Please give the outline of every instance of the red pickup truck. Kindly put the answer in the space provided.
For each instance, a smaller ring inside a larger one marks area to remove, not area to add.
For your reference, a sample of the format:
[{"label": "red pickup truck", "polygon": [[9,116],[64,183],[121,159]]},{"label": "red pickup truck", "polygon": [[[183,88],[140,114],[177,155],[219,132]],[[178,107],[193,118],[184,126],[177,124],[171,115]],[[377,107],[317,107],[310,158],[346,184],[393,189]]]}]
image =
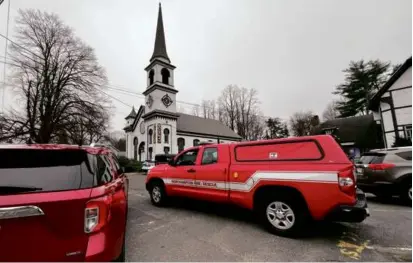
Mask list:
[{"label": "red pickup truck", "polygon": [[354,167],[336,141],[329,135],[313,136],[227,144],[218,144],[202,145],[186,149],[177,155],[170,163],[154,167],[148,174],[146,180],[146,188],[150,194],[152,203],[157,206],[163,206],[171,196],[181,196],[224,203],[232,203],[255,211],[265,227],[273,233],[286,236],[298,234],[302,228],[310,219],[355,222],[362,222],[369,214],[364,193],[357,189],[354,173]]}]

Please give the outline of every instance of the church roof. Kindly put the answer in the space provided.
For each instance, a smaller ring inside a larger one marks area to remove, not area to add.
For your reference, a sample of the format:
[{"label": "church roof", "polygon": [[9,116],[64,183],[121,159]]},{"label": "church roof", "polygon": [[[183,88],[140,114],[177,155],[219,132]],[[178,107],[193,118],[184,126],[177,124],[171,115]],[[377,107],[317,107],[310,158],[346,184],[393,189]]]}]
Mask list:
[{"label": "church roof", "polygon": [[134,107],[133,107],[131,112],[130,113],[127,117],[124,118],[126,119],[133,118],[133,120],[136,116],[136,113]]},{"label": "church roof", "polygon": [[163,22],[161,4],[159,3],[158,19],[157,24],[156,34],[154,48],[153,54],[150,60],[151,61],[156,58],[163,58],[167,60],[170,64],[170,60],[167,54],[165,36]]},{"label": "church roof", "polygon": [[218,120],[203,118],[192,115],[181,113],[178,114],[180,115],[177,121],[177,132],[181,132],[192,133],[202,135],[210,135],[214,136],[231,138],[236,139],[241,139],[240,136]]},{"label": "church roof", "polygon": [[[223,139],[227,138],[235,140],[241,140],[242,138],[235,132],[221,122],[217,120],[204,118],[182,113],[176,113],[180,116],[177,119],[177,133],[185,133],[192,136],[197,137],[202,137],[206,136],[213,137],[219,137]],[[134,131],[137,127],[138,122],[141,117],[141,110],[145,107],[141,107],[139,113],[140,114],[135,114],[134,121],[132,124],[125,127],[124,130],[128,132]]]}]

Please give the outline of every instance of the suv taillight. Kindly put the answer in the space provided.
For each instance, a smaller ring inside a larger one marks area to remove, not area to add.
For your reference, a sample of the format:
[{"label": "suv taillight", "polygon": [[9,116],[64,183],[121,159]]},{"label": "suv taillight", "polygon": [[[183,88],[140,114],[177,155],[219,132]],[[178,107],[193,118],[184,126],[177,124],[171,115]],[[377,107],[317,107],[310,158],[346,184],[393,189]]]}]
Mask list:
[{"label": "suv taillight", "polygon": [[111,216],[110,212],[111,208],[112,198],[110,195],[98,198],[89,201],[86,205],[85,212],[84,225],[84,229],[85,233],[91,233],[99,231],[103,227],[110,221]]},{"label": "suv taillight", "polygon": [[395,164],[387,163],[378,163],[376,164],[368,164],[368,168],[372,169],[373,170],[384,170],[395,167]]},{"label": "suv taillight", "polygon": [[339,186],[341,191],[351,196],[355,196],[356,192],[356,186],[354,172],[354,167],[352,166],[343,170],[338,173],[338,180]]}]

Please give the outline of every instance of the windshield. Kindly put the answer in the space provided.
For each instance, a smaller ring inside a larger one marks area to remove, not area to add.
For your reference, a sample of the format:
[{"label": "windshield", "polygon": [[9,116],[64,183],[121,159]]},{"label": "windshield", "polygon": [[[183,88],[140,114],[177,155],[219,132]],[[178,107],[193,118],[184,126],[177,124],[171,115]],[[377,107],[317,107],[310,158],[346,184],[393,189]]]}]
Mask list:
[{"label": "windshield", "polygon": [[369,164],[382,163],[384,159],[385,155],[384,153],[365,153],[360,159],[360,163],[367,164]]}]

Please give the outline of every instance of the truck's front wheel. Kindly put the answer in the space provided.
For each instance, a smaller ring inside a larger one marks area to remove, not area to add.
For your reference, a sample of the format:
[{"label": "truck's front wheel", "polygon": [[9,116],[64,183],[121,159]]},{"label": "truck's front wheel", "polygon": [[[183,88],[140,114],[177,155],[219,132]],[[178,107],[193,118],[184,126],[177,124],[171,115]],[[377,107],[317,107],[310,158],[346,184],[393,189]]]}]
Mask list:
[{"label": "truck's front wheel", "polygon": [[285,236],[294,236],[300,233],[308,219],[307,212],[299,201],[293,198],[272,196],[274,197],[266,197],[261,204],[258,212],[262,222],[267,229],[271,232],[278,235]]},{"label": "truck's front wheel", "polygon": [[152,204],[156,206],[161,206],[165,205],[167,197],[163,182],[158,181],[155,181],[151,183],[150,190],[150,195]]}]

